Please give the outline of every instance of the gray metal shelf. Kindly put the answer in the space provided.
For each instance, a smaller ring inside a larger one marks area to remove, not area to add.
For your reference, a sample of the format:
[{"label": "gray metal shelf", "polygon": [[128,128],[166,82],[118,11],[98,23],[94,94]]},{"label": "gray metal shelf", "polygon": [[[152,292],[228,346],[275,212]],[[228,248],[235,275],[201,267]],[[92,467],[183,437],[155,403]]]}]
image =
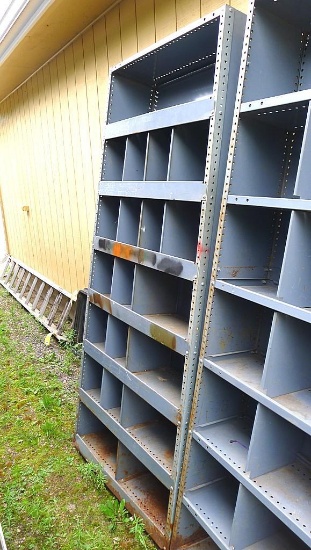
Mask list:
[{"label": "gray metal shelf", "polygon": [[[171,548],[177,550],[180,535],[191,525],[193,530],[200,527],[221,549],[252,550],[311,548],[311,382],[309,365],[311,268],[310,259],[310,94],[310,2],[252,0],[247,23],[227,171],[201,348],[200,358]],[[190,517],[183,512],[187,507]]]},{"label": "gray metal shelf", "polygon": [[[175,512],[203,326],[203,312],[212,265],[211,251],[215,242],[241,53],[245,16],[230,7],[224,7],[140,55],[118,66],[112,71],[96,222],[88,299],[76,441],[81,453],[88,459],[101,464],[108,478],[108,485],[119,498],[124,498],[129,509],[142,516],[151,535],[161,548],[169,548]],[[184,537],[194,542],[201,537],[190,530]],[[211,539],[205,535],[209,547],[213,547]]]},{"label": "gray metal shelf", "polygon": [[[85,340],[84,344],[85,356],[85,362],[94,358],[95,362],[91,367],[86,366],[85,368],[94,372],[98,371],[98,379],[94,379],[90,381],[85,380],[83,384],[84,389],[97,388],[101,388],[102,369],[96,367],[103,365],[110,373],[116,377],[162,414],[175,425],[178,423],[181,395],[183,368],[183,362],[174,357],[174,360],[167,358],[164,363],[148,364],[149,370],[144,370],[133,372],[130,371],[130,366],[126,362],[126,358],[119,358],[113,359],[104,352],[104,348],[100,349],[97,345]],[[157,353],[159,350],[156,346],[153,352]],[[140,368],[135,364],[134,369]],[[160,344],[155,343],[157,347]]]}]

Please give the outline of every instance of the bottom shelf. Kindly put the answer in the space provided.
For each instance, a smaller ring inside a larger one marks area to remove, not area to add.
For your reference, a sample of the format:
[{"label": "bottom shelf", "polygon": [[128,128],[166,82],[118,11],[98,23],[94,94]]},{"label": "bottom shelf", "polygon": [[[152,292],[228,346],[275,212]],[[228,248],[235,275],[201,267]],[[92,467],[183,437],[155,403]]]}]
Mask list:
[{"label": "bottom shelf", "polygon": [[178,550],[216,550],[219,548],[214,542],[211,538],[206,538],[202,540],[203,541],[192,543],[194,544],[187,544],[178,547]]},{"label": "bottom shelf", "polygon": [[96,460],[105,470],[108,475],[114,475],[116,468],[117,442],[116,438],[107,429],[100,433],[92,433],[87,435],[83,437],[83,442],[89,449],[92,454]]},{"label": "bottom shelf", "polygon": [[106,429],[99,432],[76,436],[76,446],[86,460],[100,464],[108,478],[107,486],[119,500],[125,499],[128,510],[133,514],[140,516],[144,521],[146,530],[160,548],[164,549],[168,547],[168,537],[166,530],[170,493],[144,466],[137,458],[118,442],[117,438]]},{"label": "bottom shelf", "polygon": [[[165,536],[166,520],[169,496],[169,491],[157,480],[149,473],[147,472],[131,479],[120,481],[120,485],[126,492],[131,500],[133,505],[136,505],[142,515],[144,515],[152,520],[163,536]],[[154,532],[150,534],[155,538]]]}]

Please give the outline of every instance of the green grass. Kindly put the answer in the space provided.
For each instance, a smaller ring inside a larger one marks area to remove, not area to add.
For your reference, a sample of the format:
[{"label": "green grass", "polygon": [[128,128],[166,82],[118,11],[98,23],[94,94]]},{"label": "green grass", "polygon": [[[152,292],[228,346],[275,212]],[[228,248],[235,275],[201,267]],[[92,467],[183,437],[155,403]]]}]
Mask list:
[{"label": "green grass", "polygon": [[84,462],[74,446],[74,435],[77,405],[77,389],[80,372],[80,346],[75,346],[72,341],[61,346],[54,341],[48,346],[43,345],[46,331],[1,287],[0,297],[0,519],[8,548],[12,550],[78,550],[155,549],[154,545],[146,535],[140,518],[131,517],[124,507],[124,502],[118,503],[105,486],[106,479],[98,466]]}]

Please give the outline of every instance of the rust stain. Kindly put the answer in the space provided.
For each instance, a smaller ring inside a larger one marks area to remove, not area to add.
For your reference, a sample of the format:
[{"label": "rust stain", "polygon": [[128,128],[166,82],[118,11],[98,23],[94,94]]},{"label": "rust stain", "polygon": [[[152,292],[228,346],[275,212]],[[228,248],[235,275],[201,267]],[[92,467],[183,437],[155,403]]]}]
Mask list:
[{"label": "rust stain", "polygon": [[219,345],[221,350],[223,351],[227,350],[231,343],[234,338],[234,335],[232,330],[229,326],[228,328],[224,327],[222,331],[222,334],[219,340]]},{"label": "rust stain", "polygon": [[89,299],[91,303],[104,310],[111,314],[112,313],[111,302],[108,298],[104,296],[99,293],[94,292],[90,292],[89,295]]},{"label": "rust stain", "polygon": [[166,449],[163,454],[164,458],[169,461],[172,461],[174,457],[174,449]]},{"label": "rust stain", "polygon": [[[211,548],[215,548],[214,543],[209,537],[207,539],[207,534],[201,527],[197,530],[193,532],[192,536],[186,536],[178,535],[174,533],[174,525],[173,527],[173,534],[170,547],[170,550],[177,550],[188,547],[188,545],[192,545],[197,544],[201,550]],[[194,527],[194,523],[192,526]]]},{"label": "rust stain", "polygon": [[112,253],[114,256],[129,260],[135,257],[135,248],[134,248],[130,245],[125,244],[117,242],[113,244],[112,249]]},{"label": "rust stain", "polygon": [[181,409],[178,409],[176,416],[176,423],[178,424],[180,421],[181,423],[182,417]]},{"label": "rust stain", "polygon": [[[150,488],[144,490],[142,485],[139,483],[139,492],[138,503],[140,510],[137,509],[137,505],[131,502],[126,502],[126,507],[132,514],[142,512],[146,513],[145,522],[145,526],[146,530],[159,547],[162,549],[168,548],[168,541],[163,529],[162,523],[166,519],[162,519],[163,513],[163,488],[155,485],[151,494]],[[132,498],[133,491],[129,491],[129,487],[126,481],[120,479],[119,483],[121,488],[130,493],[129,498]],[[145,474],[136,476],[139,480]],[[161,502],[160,509],[159,506],[160,501]]]},{"label": "rust stain", "polygon": [[231,273],[232,277],[237,277],[238,274],[240,270],[240,268],[237,268],[233,269]]},{"label": "rust stain", "polygon": [[159,326],[154,324],[151,324],[150,329],[150,336],[157,341],[169,348],[175,350],[176,348],[176,336],[170,333],[166,330]]},{"label": "rust stain", "polygon": [[137,261],[139,264],[143,264],[145,259],[145,257],[144,250],[140,248],[139,250],[138,248]]},{"label": "rust stain", "polygon": [[226,349],[226,342],[222,337],[219,342],[220,349],[223,351]]}]

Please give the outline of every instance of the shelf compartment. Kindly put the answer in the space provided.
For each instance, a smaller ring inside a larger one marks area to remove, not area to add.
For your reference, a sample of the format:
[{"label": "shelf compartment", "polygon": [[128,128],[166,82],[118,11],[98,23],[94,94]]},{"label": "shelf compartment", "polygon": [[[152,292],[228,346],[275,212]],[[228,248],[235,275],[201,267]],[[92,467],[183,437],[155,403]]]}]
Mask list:
[{"label": "shelf compartment", "polygon": [[[114,493],[116,497],[120,499],[124,498],[126,502],[126,506],[132,514],[137,514],[142,517],[145,523],[145,528],[162,549],[165,545],[165,534],[166,520],[169,498],[169,492],[147,469],[143,464],[139,465],[140,473],[124,479],[115,479],[116,466],[117,446],[120,446],[120,442],[106,429],[102,426],[101,431],[85,434],[78,432],[76,439],[77,445],[81,453],[87,460],[100,464],[103,468],[108,478],[107,486]],[[92,414],[86,407],[87,414]],[[90,418],[97,420],[93,415]],[[80,405],[84,408],[84,404]]]},{"label": "shelf compartment", "polygon": [[146,157],[147,135],[146,133],[139,133],[128,137],[126,142],[126,146],[124,164],[123,170],[122,179],[126,181],[138,181],[144,179],[145,163]]},{"label": "shelf compartment", "polygon": [[[263,381],[263,386],[266,391],[268,396],[273,397],[284,396],[300,390],[308,390],[303,393],[304,399],[300,402],[299,412],[310,419],[311,413],[309,407],[310,401],[309,392],[311,396],[310,349],[311,328],[310,325],[285,315],[277,314],[274,320],[271,333],[271,338],[266,359]],[[286,396],[283,402],[286,401]]]},{"label": "shelf compartment", "polygon": [[[309,7],[305,0],[300,3],[299,10],[294,2],[286,2],[278,3],[266,0],[257,4],[253,15],[252,30],[252,38],[248,54],[251,60],[247,67],[243,97],[243,101],[251,101],[261,98],[283,94],[309,88],[311,83],[307,73],[310,65],[310,43],[308,43],[308,35],[309,31],[308,20]],[[275,53],[271,56],[271,52]]]},{"label": "shelf compartment", "polygon": [[106,333],[108,317],[107,313],[93,304],[89,302],[87,323],[86,324],[85,337],[93,343],[99,343],[102,345],[104,345],[106,338]]},{"label": "shelf compartment", "polygon": [[135,273],[133,299],[132,306],[134,311],[143,315],[154,315],[161,314],[173,316],[177,315],[188,325],[190,310],[192,291],[192,282],[178,278],[163,272],[159,272],[137,265]]},{"label": "shelf compartment", "polygon": [[121,425],[126,428],[128,432],[153,458],[158,463],[166,470],[171,477],[172,474],[173,461],[176,437],[176,427],[168,421],[152,407],[131,390],[124,386],[121,415]]},{"label": "shelf compartment", "polygon": [[[258,280],[258,286],[268,282],[278,285],[287,236],[289,223],[290,213],[286,211],[259,208],[255,207],[235,206],[231,205],[227,207],[225,224],[219,268],[218,279],[245,279],[245,284],[257,284],[252,281]],[[236,247],[235,243],[240,243]]]},{"label": "shelf compartment", "polygon": [[217,280],[214,287],[222,291],[234,295],[243,299],[274,310],[277,312],[285,314],[309,323],[311,323],[311,308],[300,308],[287,303],[277,298],[276,294],[277,288],[275,285],[268,284],[259,286],[243,285],[242,286],[241,281],[238,285],[232,282]]},{"label": "shelf compartment", "polygon": [[178,409],[180,403],[181,387],[183,372],[184,358],[174,351],[153,340],[131,327],[129,330],[129,335],[126,365],[128,370],[135,373],[142,382],[161,395],[170,402]]},{"label": "shelf compartment", "polygon": [[[112,282],[111,293],[111,299],[121,304],[130,305],[132,301],[133,286],[134,276],[134,265],[131,263],[120,258],[116,257],[115,259]],[[116,242],[111,248],[112,252],[118,252],[122,246],[121,244]],[[107,246],[107,240],[104,245]]]},{"label": "shelf compartment", "polygon": [[203,528],[221,548],[229,548],[229,542],[238,490],[238,481],[218,462],[210,455],[200,447],[196,441],[192,441],[190,454],[188,471],[186,483],[186,489],[183,496],[183,502],[184,504]]},{"label": "shelf compartment", "polygon": [[301,430],[294,426],[265,407],[259,405],[257,410],[248,458],[247,468],[251,479],[257,490],[269,503],[269,508],[273,507],[276,514],[305,542],[309,542],[311,526],[311,516],[310,512],[311,504],[311,438]]},{"label": "shelf compartment", "polygon": [[185,202],[178,202],[168,201],[165,206],[163,226],[163,231],[161,243],[161,252],[168,254],[172,254],[176,257],[187,259],[194,262],[196,259],[198,243],[200,216],[201,209],[199,204],[194,203],[190,204]]},{"label": "shelf compartment", "polygon": [[[115,407],[108,409],[104,409],[100,403],[100,394],[98,390],[90,390],[86,392],[80,388],[79,395],[81,401],[118,439],[121,443],[125,445],[146,467],[150,471],[159,479],[164,486],[168,488],[172,486],[172,475],[171,477],[169,462],[171,454],[171,441],[165,440],[161,442],[159,433],[159,445],[153,445],[152,440],[152,430],[148,431],[148,424],[146,424],[146,431],[141,435],[147,437],[151,435],[150,446],[144,445],[144,440],[141,442],[139,437],[134,437],[129,430],[121,426],[120,419],[120,412],[122,417],[122,410],[120,411],[120,407]],[[167,453],[167,457],[157,459],[157,451],[166,449]],[[118,399],[119,395],[116,391],[116,399],[114,403],[118,404]],[[124,386],[124,394],[130,390]],[[124,405],[124,401],[122,397],[122,408]],[[154,411],[154,418],[157,413]],[[114,377],[110,375],[112,381]],[[135,426],[133,428],[135,436]],[[144,411],[146,415],[146,406]]]},{"label": "shelf compartment", "polygon": [[265,357],[261,354],[255,351],[245,351],[240,353],[238,352],[229,353],[226,355],[210,356],[204,360],[204,365],[211,370],[224,377],[231,383],[232,383],[244,391],[246,391],[253,395],[259,396],[257,392],[261,392],[261,383]]},{"label": "shelf compartment", "polygon": [[[205,358],[213,357],[213,361],[217,361],[217,356],[226,356],[230,364],[231,354],[255,351],[261,354],[265,354],[268,342],[272,320],[273,312],[254,303],[250,302],[232,294],[226,293],[216,290],[214,295],[213,314],[213,322],[208,334],[208,345],[205,354]],[[234,359],[235,355],[231,355]]]},{"label": "shelf compartment", "polygon": [[215,542],[221,545],[220,548],[228,548],[227,544],[230,534],[238,488],[238,484],[236,480],[227,473],[225,477],[210,483],[194,490],[185,493],[185,502],[193,512],[195,516],[206,529],[207,533],[212,537]]},{"label": "shelf compartment", "polygon": [[158,409],[162,412],[163,404],[163,400],[173,406],[175,414],[170,416],[169,420],[175,424],[178,422],[181,397],[182,376],[182,372],[164,367],[153,370],[149,370],[136,373],[136,378],[147,388],[149,392],[153,393],[154,397],[152,405],[156,408],[156,401],[160,400],[162,402]]},{"label": "shelf compartment", "polygon": [[96,234],[102,236],[112,239],[116,239],[118,223],[119,216],[120,202],[120,198],[107,196],[105,197],[100,197],[99,200],[97,217],[96,228]]},{"label": "shelf compartment", "polygon": [[172,130],[169,128],[157,130],[149,133],[148,138],[147,152],[145,169],[144,180],[149,181],[166,181],[168,178],[168,168],[170,152]]},{"label": "shelf compartment", "polygon": [[108,123],[118,121],[169,106],[191,102],[212,92],[213,86],[220,17],[212,15],[209,21],[202,20],[200,25],[193,26],[187,33],[178,33],[170,40],[137,59],[125,64],[113,72],[108,112]]},{"label": "shelf compartment", "polygon": [[94,290],[100,293],[105,294],[110,294],[112,281],[112,277],[114,262],[114,258],[100,251],[95,250],[93,255],[93,259],[91,281],[91,285]]},{"label": "shelf compartment", "polygon": [[234,518],[230,542],[230,547],[234,547],[235,550],[285,550],[306,550],[307,546],[299,539],[294,535],[292,531],[281,522],[278,518],[244,487],[240,484]]},{"label": "shelf compartment", "polygon": [[111,140],[106,140],[105,144],[103,162],[101,179],[107,181],[121,181],[122,179],[124,163],[126,142],[126,138],[118,138]]},{"label": "shelf compartment", "polygon": [[[278,297],[286,302],[302,308],[311,308],[311,259],[309,255],[311,238],[311,213],[305,212],[293,212],[291,219],[287,243],[285,251],[278,293]],[[297,272],[293,269],[293,265],[298,266],[299,271],[299,275],[297,278]]]},{"label": "shelf compartment", "polygon": [[170,157],[168,176],[169,180],[191,180],[204,181],[209,125],[207,121],[201,122],[179,126],[174,128],[172,138],[172,147]]},{"label": "shelf compartment", "polygon": [[[121,303],[131,304],[132,273],[134,269],[133,264],[125,268],[125,264],[131,262],[156,270],[188,280],[193,281],[197,274],[197,267],[194,261],[176,257],[131,245],[103,238],[94,237],[94,249],[119,258],[121,262],[116,262],[114,273],[112,280],[112,294],[115,300]],[[118,282],[124,277],[124,287]],[[126,259],[126,263],[121,261]]]},{"label": "shelf compartment", "polygon": [[138,235],[138,230],[140,222],[141,206],[141,201],[136,199],[129,198],[121,199],[117,233],[116,240],[124,243],[133,245],[137,245]]},{"label": "shelf compartment", "polygon": [[119,482],[120,487],[125,493],[130,501],[132,507],[131,511],[142,517],[145,523],[147,530],[155,541],[161,548],[165,548],[166,532],[166,521],[169,499],[169,490],[165,487],[150,473],[146,469],[145,473],[123,481]]},{"label": "shelf compartment", "polygon": [[142,463],[119,441],[118,445],[116,465],[116,469],[115,478],[118,481],[124,480],[138,476],[145,473],[146,470]]},{"label": "shelf compartment", "polygon": [[194,436],[197,441],[225,465],[230,464],[234,470],[245,470],[247,456],[254,419],[257,406],[257,402],[212,372],[204,369],[202,375],[196,415]]},{"label": "shelf compartment", "polygon": [[201,97],[212,96],[214,83],[215,69],[215,55],[211,55],[209,59],[210,63],[206,66],[169,80],[164,77],[158,79],[158,83],[156,93],[156,108],[157,110],[172,106],[176,104],[183,104],[200,99]]},{"label": "shelf compartment", "polygon": [[267,110],[251,112],[241,114],[235,152],[235,160],[231,176],[231,184],[230,193],[234,195],[242,195],[276,197],[292,198],[294,193],[297,172],[307,113],[308,103],[297,106],[271,109]]},{"label": "shelf compartment", "polygon": [[173,422],[177,424],[178,413],[180,406],[184,359],[182,356],[144,335],[131,327],[129,331],[126,365],[128,370],[134,373],[139,382],[150,394],[149,399],[144,397],[148,402]]},{"label": "shelf compartment", "polygon": [[88,391],[88,393],[93,399],[98,400],[99,397],[100,406],[105,410],[115,419],[119,422],[120,418],[121,403],[122,399],[123,386],[122,382],[108,371],[104,368],[103,373],[100,395],[93,390],[92,392]]},{"label": "shelf compartment", "polygon": [[125,357],[126,353],[128,332],[128,325],[116,318],[111,315],[109,315],[107,327],[106,341],[105,348],[105,353],[109,356],[113,358],[121,358]]},{"label": "shelf compartment", "polygon": [[[123,305],[116,302],[112,301],[108,295],[104,295],[97,293],[90,288],[88,292],[90,303],[105,312],[110,314],[119,319],[167,347],[184,356],[188,349],[187,335],[188,333],[188,323],[180,316],[164,314],[142,315],[133,311],[129,306]],[[99,349],[103,349],[104,341],[100,341],[96,344]]]},{"label": "shelf compartment", "polygon": [[206,531],[203,529],[183,503],[181,505],[179,520],[178,524],[173,532],[170,546],[170,550],[217,550],[218,547],[210,537],[208,537]]},{"label": "shelf compartment", "polygon": [[103,368],[101,364],[96,361],[96,359],[91,356],[84,350],[82,361],[82,369],[81,384],[81,388],[86,391],[93,390],[93,389],[100,390],[102,384],[103,372]]},{"label": "shelf compartment", "polygon": [[116,463],[118,440],[82,402],[79,403],[79,413],[77,429],[77,442],[79,446],[80,437],[85,446],[89,451],[87,455],[83,453],[86,459],[93,461],[96,460],[110,476],[114,476],[116,469]]},{"label": "shelf compartment", "polygon": [[[160,368],[171,363],[171,350],[145,335],[132,327],[130,327],[129,334],[126,358],[126,365],[128,370],[132,372],[146,372],[147,365],[152,370]],[[175,358],[175,352],[173,356]]]},{"label": "shelf compartment", "polygon": [[161,236],[162,230],[164,210],[164,201],[154,200],[147,200],[149,199],[143,201],[141,221],[140,227],[139,229],[138,246],[144,249],[148,249],[154,251],[160,251]]},{"label": "shelf compartment", "polygon": [[262,379],[264,363],[264,356],[257,353],[249,352],[231,354],[223,356],[211,357],[204,359],[204,364],[207,368],[252,397],[290,422],[311,435],[311,416],[310,412],[311,400],[311,392],[310,388],[285,394],[273,398],[268,396],[266,392],[262,387]]},{"label": "shelf compartment", "polygon": [[[94,372],[86,370],[85,381],[82,381],[81,387],[86,390],[101,387],[102,366],[132,390],[174,424],[177,425],[180,415],[181,390],[183,370],[183,357],[174,352],[174,358],[177,364],[170,365],[168,357],[168,366],[160,366],[160,362],[151,363],[151,359],[148,354],[148,370],[143,370],[136,372],[130,372],[126,367],[124,358],[113,359],[105,354],[105,351],[85,340],[84,345],[85,352],[95,361]],[[146,359],[144,358],[143,365],[137,363],[136,368],[144,369],[146,365]],[[91,369],[93,365],[86,365]],[[157,343],[149,338],[150,342]]]}]

